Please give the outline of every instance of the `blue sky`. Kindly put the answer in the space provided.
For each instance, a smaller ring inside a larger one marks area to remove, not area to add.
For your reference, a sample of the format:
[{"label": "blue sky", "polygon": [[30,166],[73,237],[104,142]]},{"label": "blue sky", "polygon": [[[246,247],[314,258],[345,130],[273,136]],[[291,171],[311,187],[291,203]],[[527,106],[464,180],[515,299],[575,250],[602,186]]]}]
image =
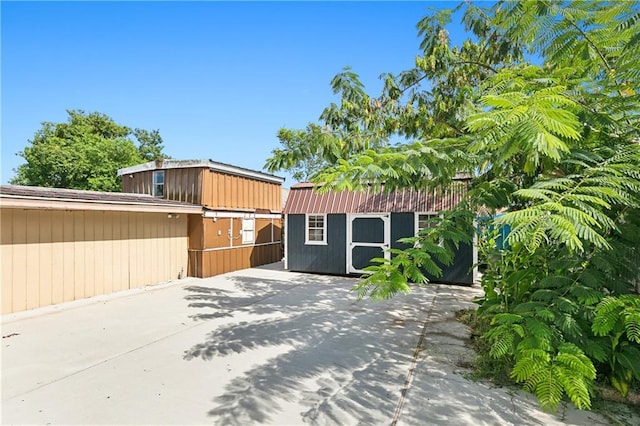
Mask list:
[{"label": "blue sky", "polygon": [[[177,159],[211,159],[257,170],[261,170],[272,149],[279,145],[276,135],[280,127],[301,128],[317,119],[324,108],[335,99],[329,84],[332,77],[346,66],[352,67],[373,94],[382,86],[378,78],[382,72],[398,72],[411,67],[420,46],[415,25],[431,8],[454,7],[458,2],[59,2],[3,2],[1,6],[2,183],[7,183],[23,160],[15,154],[25,147],[43,121],[66,122],[66,109],[82,109],[88,112],[98,111],[129,127],[159,130],[165,142],[165,153]],[[278,173],[286,178],[285,187],[294,183],[287,173]]]}]

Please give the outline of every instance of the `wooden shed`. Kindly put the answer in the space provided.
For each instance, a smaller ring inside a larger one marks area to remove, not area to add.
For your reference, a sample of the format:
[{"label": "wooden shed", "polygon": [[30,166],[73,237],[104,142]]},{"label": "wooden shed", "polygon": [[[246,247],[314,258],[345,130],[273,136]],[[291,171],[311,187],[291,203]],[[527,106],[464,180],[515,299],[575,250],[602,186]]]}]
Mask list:
[{"label": "wooden shed", "polygon": [[118,170],[118,174],[122,176],[122,192],[150,194],[160,198],[191,203],[204,207],[203,216],[189,219],[189,276],[206,277],[259,265],[280,261],[283,255],[281,238],[282,216],[282,188],[283,178],[261,172],[210,160],[180,160],[164,159]]},{"label": "wooden shed", "polygon": [[202,217],[202,207],[179,202],[164,200],[146,195],[110,193],[34,187],[3,185],[0,189],[0,208],[2,263],[2,314],[10,313],[140,287],[178,278],[187,272],[188,223],[191,216]]},{"label": "wooden shed", "polygon": [[[362,274],[372,258],[377,257],[389,258],[388,248],[404,248],[398,239],[415,236],[431,216],[452,208],[460,202],[467,188],[467,180],[460,179],[447,191],[432,191],[404,190],[387,193],[377,193],[371,190],[356,192],[349,191],[318,193],[311,183],[303,183],[292,186],[284,209],[285,219],[285,269],[296,271],[335,274]],[[453,264],[444,268],[442,277],[432,279],[444,283],[473,284],[475,276],[473,266],[476,262],[477,254],[473,245],[463,245],[458,250]]]}]

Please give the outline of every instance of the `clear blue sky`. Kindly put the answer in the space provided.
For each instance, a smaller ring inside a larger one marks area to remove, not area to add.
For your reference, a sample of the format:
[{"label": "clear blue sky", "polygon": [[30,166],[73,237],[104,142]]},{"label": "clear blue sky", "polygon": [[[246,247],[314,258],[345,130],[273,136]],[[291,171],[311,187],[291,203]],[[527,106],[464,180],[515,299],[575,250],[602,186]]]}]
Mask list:
[{"label": "clear blue sky", "polygon": [[[382,86],[378,78],[382,72],[397,72],[410,68],[420,48],[415,24],[432,8],[453,7],[458,2],[139,2],[1,2],[2,183],[7,183],[23,160],[15,154],[25,147],[43,121],[66,122],[68,108],[107,114],[120,124],[147,129],[159,129],[165,143],[165,153],[177,159],[211,159],[261,171],[272,150],[279,145],[276,135],[280,127],[301,128],[317,119],[324,108],[335,99],[329,85],[331,78],[346,66],[351,66],[373,94]],[[294,183],[286,173],[279,173],[287,178],[285,187]]]}]

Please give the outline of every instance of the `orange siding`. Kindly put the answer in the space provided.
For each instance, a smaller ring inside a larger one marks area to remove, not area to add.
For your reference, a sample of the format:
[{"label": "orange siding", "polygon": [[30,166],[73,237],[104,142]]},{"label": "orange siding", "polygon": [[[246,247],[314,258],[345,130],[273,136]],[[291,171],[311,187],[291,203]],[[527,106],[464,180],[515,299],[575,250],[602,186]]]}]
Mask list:
[{"label": "orange siding", "polygon": [[261,244],[273,241],[272,240],[272,219],[256,219],[255,228],[255,244]]},{"label": "orange siding", "polygon": [[[195,204],[201,204],[209,208],[230,209],[263,209],[278,212],[282,210],[282,190],[280,184],[256,180],[251,178],[213,171],[203,167],[165,169],[165,198]],[[142,171],[123,176],[122,185],[123,192],[152,194],[153,188],[152,177],[153,171]]]},{"label": "orange siding", "polygon": [[191,251],[189,254],[189,264],[194,276],[201,277],[207,277],[266,264],[276,262],[281,260],[281,247],[279,243],[260,246],[248,246],[225,250],[201,251]]},{"label": "orange siding", "polygon": [[169,219],[164,213],[136,213],[101,211],[72,211],[17,209],[2,209],[0,217],[2,236],[2,314],[9,313],[156,283],[177,278],[179,274],[187,269],[187,230],[188,214]]},{"label": "orange siding", "polygon": [[188,249],[202,249],[204,242],[204,225],[203,218],[194,215],[190,215],[188,222],[188,230],[189,240]]},{"label": "orange siding", "polygon": [[[281,234],[281,220],[276,218],[270,219],[259,218],[255,219],[255,244],[247,244],[243,245],[241,236],[242,218],[219,218],[215,221],[211,218],[194,217],[193,222],[199,221],[202,231],[203,244],[198,246],[194,238],[190,238],[189,261],[189,275],[203,278],[260,265],[280,261],[282,257]],[[229,246],[228,231],[231,227],[233,223],[233,234],[235,238],[230,242],[234,245]],[[190,232],[199,229],[199,225],[192,223],[190,227]],[[219,230],[221,235],[217,235]]]},{"label": "orange siding", "polygon": [[254,179],[203,169],[203,174],[202,185],[203,191],[202,204],[207,207],[215,209],[245,209],[249,210],[262,209],[278,212],[282,210],[282,205],[281,184],[259,181]]},{"label": "orange siding", "polygon": [[[187,271],[190,276],[205,277],[281,260],[281,224],[279,219],[255,219],[255,244],[242,244],[242,218],[205,218],[192,216],[188,223],[188,254]],[[282,208],[282,189],[280,184],[262,181],[252,178],[214,171],[204,167],[194,167],[179,169],[165,169],[165,198],[202,205],[211,209],[228,210],[245,210],[249,212],[280,212]],[[152,194],[152,171],[123,175],[123,191]],[[153,248],[138,246],[130,257],[132,262],[140,263],[139,254]],[[148,242],[158,239],[162,239],[161,235],[145,234],[144,240]],[[155,271],[157,262],[162,263],[159,259],[151,260],[151,269]],[[129,282],[135,283],[138,279],[134,270]],[[132,233],[140,230],[130,229]]]},{"label": "orange siding", "polygon": [[[215,221],[211,218],[203,218],[204,226],[204,232],[205,238],[203,246],[199,247],[204,249],[215,248],[230,247],[230,242],[229,235],[231,223],[231,219],[227,218],[219,218]],[[236,235],[238,230],[234,228]]]}]

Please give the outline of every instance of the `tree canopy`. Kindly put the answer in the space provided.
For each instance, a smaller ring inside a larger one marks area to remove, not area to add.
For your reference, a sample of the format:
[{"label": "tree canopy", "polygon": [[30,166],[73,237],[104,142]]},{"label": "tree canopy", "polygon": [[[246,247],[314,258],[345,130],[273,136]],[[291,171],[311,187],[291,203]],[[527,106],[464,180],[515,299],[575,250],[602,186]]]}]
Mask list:
[{"label": "tree canopy", "polygon": [[161,136],[157,130],[134,129],[118,124],[108,116],[97,112],[89,113],[79,110],[68,110],[68,121],[64,123],[44,122],[26,148],[17,154],[27,162],[17,168],[15,177],[11,180],[11,184],[105,191],[117,191],[121,189],[117,169],[137,164],[164,156]]},{"label": "tree canopy", "polygon": [[[448,186],[456,173],[465,172],[473,177],[468,195],[455,211],[443,214],[438,224],[416,237],[419,243],[404,251],[395,251],[390,260],[378,259],[356,288],[362,297],[387,298],[410,289],[411,283],[426,283],[422,270],[433,258],[447,262],[452,258],[442,253],[440,241],[449,241],[449,247],[473,240],[473,221],[480,210],[491,213],[478,237],[480,250],[487,267],[480,282],[486,295],[479,302],[478,316],[486,326],[483,338],[490,347],[489,357],[508,366],[511,378],[535,393],[544,407],[555,409],[565,394],[580,408],[590,407],[596,373],[609,378],[610,383],[624,395],[632,382],[640,380],[640,297],[634,293],[640,273],[640,45],[640,10],[637,2],[528,0],[500,1],[486,7],[466,1],[453,10],[441,10],[427,16],[417,24],[422,53],[415,58],[415,67],[395,75],[382,73],[384,88],[378,96],[370,96],[351,68],[333,78],[331,87],[341,100],[325,109],[318,124],[310,124],[305,131],[280,132],[294,142],[304,141],[306,146],[275,150],[266,165],[272,171],[297,165],[305,156],[316,155],[327,164],[313,179],[325,190],[356,189],[371,185],[385,191],[403,187],[424,188]],[[447,29],[455,10],[462,10],[462,23],[470,36],[459,46],[451,43]],[[498,247],[491,231],[507,225],[511,228],[506,247]],[[533,64],[526,58],[540,58]]]}]

